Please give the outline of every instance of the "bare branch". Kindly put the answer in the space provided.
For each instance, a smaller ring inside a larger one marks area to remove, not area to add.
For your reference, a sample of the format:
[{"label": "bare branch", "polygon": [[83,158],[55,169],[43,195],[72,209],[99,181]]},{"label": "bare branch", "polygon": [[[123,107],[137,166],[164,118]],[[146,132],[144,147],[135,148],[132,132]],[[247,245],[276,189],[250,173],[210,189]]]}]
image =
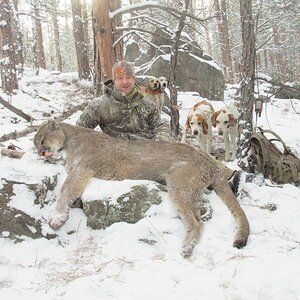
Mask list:
[{"label": "bare branch", "polygon": [[162,39],[172,41],[172,38],[166,38],[166,37],[156,33],[155,32],[146,30],[141,28],[131,27],[120,27],[115,31],[114,30],[113,34],[119,34],[121,32],[129,30],[132,31],[136,31],[150,34],[156,36],[157,36]]},{"label": "bare branch", "polygon": [[183,16],[188,17],[195,20],[199,22],[204,22],[213,18],[215,18],[215,15],[207,17],[208,18],[199,18],[193,15],[188,13],[185,11],[179,11],[173,8],[163,5],[162,6],[159,2],[153,1],[146,1],[148,2],[137,3],[139,4],[130,5],[124,8],[119,9],[109,14],[110,18],[113,19],[121,15],[135,11],[144,10],[150,8],[160,9],[166,11],[171,14],[175,17],[179,19]]}]

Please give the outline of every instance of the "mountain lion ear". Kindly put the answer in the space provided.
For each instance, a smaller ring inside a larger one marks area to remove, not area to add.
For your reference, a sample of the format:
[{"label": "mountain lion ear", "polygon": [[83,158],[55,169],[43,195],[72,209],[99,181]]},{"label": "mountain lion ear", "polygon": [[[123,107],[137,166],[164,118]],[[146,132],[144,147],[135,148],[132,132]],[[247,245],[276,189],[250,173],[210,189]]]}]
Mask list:
[{"label": "mountain lion ear", "polygon": [[47,126],[50,131],[53,131],[57,129],[58,127],[57,122],[53,119],[49,119],[47,123]]}]

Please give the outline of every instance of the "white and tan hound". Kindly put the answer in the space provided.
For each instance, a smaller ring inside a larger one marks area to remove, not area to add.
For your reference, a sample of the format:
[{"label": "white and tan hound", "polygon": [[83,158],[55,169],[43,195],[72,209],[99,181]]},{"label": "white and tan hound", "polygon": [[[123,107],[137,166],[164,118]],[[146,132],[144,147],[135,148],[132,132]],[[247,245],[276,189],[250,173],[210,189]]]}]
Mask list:
[{"label": "white and tan hound", "polygon": [[[219,135],[221,135],[224,137],[225,159],[227,161],[231,161],[235,160],[236,156],[237,147],[238,125],[238,121],[239,113],[235,104],[236,103],[232,103],[228,108],[224,108],[213,113],[212,118],[212,126],[217,127]],[[229,154],[231,150],[231,155]]]},{"label": "white and tan hound", "polygon": [[198,143],[202,150],[211,155],[212,145],[212,130],[211,117],[214,112],[212,105],[208,101],[203,100],[193,106],[188,115],[185,126],[184,125],[181,142],[184,143],[186,142],[186,137],[189,132],[194,136],[195,136]]}]

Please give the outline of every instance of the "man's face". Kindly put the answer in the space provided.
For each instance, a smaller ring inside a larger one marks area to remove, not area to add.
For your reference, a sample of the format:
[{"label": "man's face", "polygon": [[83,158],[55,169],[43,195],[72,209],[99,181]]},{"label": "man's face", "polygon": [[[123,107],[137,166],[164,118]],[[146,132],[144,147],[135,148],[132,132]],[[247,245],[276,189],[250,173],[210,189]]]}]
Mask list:
[{"label": "man's face", "polygon": [[133,89],[135,85],[135,79],[133,76],[125,74],[116,78],[115,77],[114,83],[115,89],[125,94],[129,94]]}]

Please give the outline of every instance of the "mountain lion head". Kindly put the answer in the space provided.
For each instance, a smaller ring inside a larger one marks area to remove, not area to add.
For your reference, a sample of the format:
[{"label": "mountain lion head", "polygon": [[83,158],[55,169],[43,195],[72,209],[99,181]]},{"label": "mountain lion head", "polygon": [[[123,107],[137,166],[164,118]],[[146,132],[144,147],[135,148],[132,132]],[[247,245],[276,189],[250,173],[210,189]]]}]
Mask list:
[{"label": "mountain lion head", "polygon": [[49,121],[41,126],[38,130],[35,136],[33,141],[36,148],[37,148],[38,154],[42,157],[46,158],[50,157],[54,157],[56,156],[58,151],[62,148],[65,142],[65,138],[63,130],[59,129],[55,121],[53,120],[49,120]]}]

